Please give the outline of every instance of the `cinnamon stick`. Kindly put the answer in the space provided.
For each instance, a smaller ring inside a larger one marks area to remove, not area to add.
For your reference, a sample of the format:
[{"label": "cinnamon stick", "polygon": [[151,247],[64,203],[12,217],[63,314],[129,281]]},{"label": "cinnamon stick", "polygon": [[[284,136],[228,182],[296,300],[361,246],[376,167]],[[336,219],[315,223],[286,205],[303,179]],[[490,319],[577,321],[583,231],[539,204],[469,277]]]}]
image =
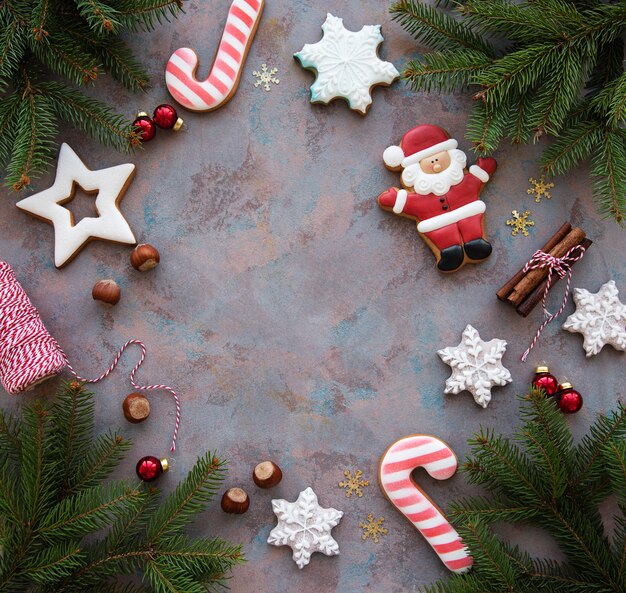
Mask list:
[{"label": "cinnamon stick", "polygon": [[[548,268],[531,269],[518,283],[506,300],[517,307],[542,281],[548,275]],[[563,257],[572,247],[579,245],[586,236],[584,230],[579,227],[574,227],[549,253],[557,258]]]},{"label": "cinnamon stick", "polygon": [[[546,277],[524,300],[516,309],[517,313],[523,317],[527,317],[534,308],[540,303],[543,298],[548,279]],[[592,240],[586,238],[581,241],[580,245],[587,250],[593,244]],[[551,289],[561,278],[556,274],[552,274],[552,278]]]},{"label": "cinnamon stick", "polygon": [[[506,301],[516,285],[524,278],[523,266],[512,278],[497,291],[496,296],[502,301]],[[571,229],[571,223],[565,222],[557,231],[546,243],[546,244],[540,249],[548,254],[558,243],[564,239]]]}]

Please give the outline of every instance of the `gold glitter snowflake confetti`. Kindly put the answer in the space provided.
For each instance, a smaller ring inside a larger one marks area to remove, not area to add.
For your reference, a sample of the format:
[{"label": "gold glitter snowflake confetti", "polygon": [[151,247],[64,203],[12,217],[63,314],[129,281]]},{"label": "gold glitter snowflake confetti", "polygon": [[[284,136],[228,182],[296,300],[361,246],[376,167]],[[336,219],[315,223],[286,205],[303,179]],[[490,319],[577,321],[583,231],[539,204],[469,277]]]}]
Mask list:
[{"label": "gold glitter snowflake confetti", "polygon": [[339,487],[346,489],[346,497],[350,497],[354,492],[359,497],[363,497],[362,487],[369,486],[369,481],[362,479],[362,470],[357,470],[354,475],[349,470],[345,470],[344,473],[346,480],[339,483]]},{"label": "gold glitter snowflake confetti", "polygon": [[535,224],[535,222],[529,219],[530,211],[526,210],[522,215],[516,210],[512,210],[513,218],[506,220],[506,226],[512,226],[513,228],[511,235],[516,236],[520,231],[523,236],[529,236],[528,227],[533,227]]},{"label": "gold glitter snowflake confetti", "polygon": [[533,178],[529,178],[529,181],[533,186],[527,190],[527,194],[535,196],[535,202],[539,203],[544,196],[547,199],[551,199],[551,194],[548,190],[554,187],[554,183],[546,183],[542,175],[539,180]]},{"label": "gold glitter snowflake confetti", "polygon": [[370,538],[373,539],[374,543],[379,543],[379,536],[388,534],[388,530],[381,525],[384,521],[383,516],[374,521],[374,517],[371,512],[367,517],[367,522],[360,522],[359,526],[364,532],[361,538],[364,541]]},{"label": "gold glitter snowflake confetti", "polygon": [[280,81],[277,77],[276,79],[275,76],[278,72],[277,68],[268,69],[267,65],[263,63],[260,71],[253,71],[253,76],[258,79],[254,84],[255,87],[263,86],[266,92],[270,92],[271,88],[270,83],[278,85]]}]

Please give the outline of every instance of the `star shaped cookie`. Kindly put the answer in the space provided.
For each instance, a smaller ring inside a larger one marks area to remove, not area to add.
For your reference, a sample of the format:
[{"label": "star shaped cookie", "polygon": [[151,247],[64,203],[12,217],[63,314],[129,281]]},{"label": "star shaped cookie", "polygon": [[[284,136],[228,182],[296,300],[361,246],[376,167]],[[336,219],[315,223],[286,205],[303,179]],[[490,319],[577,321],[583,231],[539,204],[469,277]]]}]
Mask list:
[{"label": "star shaped cookie", "polygon": [[476,403],[485,409],[491,399],[491,390],[493,386],[503,386],[512,381],[511,373],[502,365],[502,358],[506,350],[507,341],[500,339],[493,339],[487,342],[483,341],[475,328],[468,324],[462,334],[462,341],[458,346],[445,348],[436,352],[442,360],[452,368],[452,374],[446,381],[444,394],[457,394],[463,391],[469,391],[473,396]]},{"label": "star shaped cookie", "polygon": [[597,293],[591,293],[586,289],[574,288],[573,297],[577,310],[565,320],[562,328],[568,331],[580,333],[584,336],[583,346],[588,357],[598,354],[607,343],[620,351],[626,350],[626,305],[620,302],[618,289],[614,281],[610,280],[602,286]]},{"label": "star shaped cookie", "polygon": [[294,54],[304,68],[314,71],[317,76],[311,88],[311,103],[327,103],[336,98],[343,98],[348,101],[350,108],[365,115],[372,101],[370,92],[373,87],[379,85],[388,86],[399,77],[399,73],[393,64],[379,59],[377,51],[384,39],[381,33],[381,25],[367,25],[357,32],[350,31],[344,27],[343,20],[328,13],[326,20],[322,27],[324,34],[322,40],[315,44],[306,44],[300,52]]},{"label": "star shaped cookie", "polygon": [[[59,268],[70,262],[87,242],[94,239],[99,239],[126,244],[135,244],[136,240],[129,225],[119,210],[118,205],[135,174],[135,164],[124,164],[93,171],[88,169],[68,144],[63,143],[60,150],[55,180],[51,187],[17,202],[17,207],[31,215],[51,223],[55,232],[55,251],[54,256],[55,266]],[[73,200],[77,185],[88,193],[97,193],[95,205],[99,217],[86,217],[75,224],[73,214],[63,205]]]}]

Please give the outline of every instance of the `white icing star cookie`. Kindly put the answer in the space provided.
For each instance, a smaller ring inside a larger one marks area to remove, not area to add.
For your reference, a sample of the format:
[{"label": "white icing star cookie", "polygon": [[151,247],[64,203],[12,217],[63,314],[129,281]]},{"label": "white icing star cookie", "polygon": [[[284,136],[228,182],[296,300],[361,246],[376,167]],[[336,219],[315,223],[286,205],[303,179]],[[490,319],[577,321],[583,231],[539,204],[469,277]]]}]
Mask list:
[{"label": "white icing star cookie", "polygon": [[[70,262],[89,240],[98,239],[127,244],[135,244],[136,241],[131,229],[118,208],[118,204],[134,176],[135,164],[124,164],[94,171],[89,170],[68,144],[63,143],[60,150],[55,180],[50,188],[19,201],[17,207],[34,216],[49,222],[54,226],[55,236],[55,265],[59,268]],[[85,217],[75,225],[72,212],[62,205],[72,201],[77,184],[87,193],[97,193],[95,204],[99,217]]]},{"label": "white icing star cookie", "polygon": [[452,368],[452,374],[446,381],[444,393],[449,394],[457,394],[463,391],[469,391],[473,396],[476,403],[486,408],[491,399],[491,387],[496,386],[503,386],[512,381],[511,374],[502,364],[502,358],[506,350],[506,341],[497,338],[486,342],[481,339],[477,330],[468,324],[462,334],[462,342],[456,347],[448,347],[437,352],[441,359]]},{"label": "white icing star cookie", "polygon": [[317,496],[310,487],[300,493],[297,500],[291,503],[283,499],[272,500],[273,511],[278,519],[278,525],[269,533],[268,543],[275,546],[290,546],[293,551],[293,559],[297,565],[301,569],[308,564],[313,553],[318,552],[331,556],[340,554],[338,544],[331,535],[331,531],[341,520],[344,513],[333,508],[322,508],[318,503]]},{"label": "white icing star cookie", "polygon": [[567,331],[580,333],[584,336],[583,346],[588,357],[598,354],[607,343],[616,349],[622,351],[626,350],[626,307],[618,298],[619,293],[614,281],[610,280],[602,286],[597,293],[590,293],[587,289],[574,288],[573,297],[577,311],[568,317],[561,327]]},{"label": "white icing star cookie", "polygon": [[379,85],[389,85],[399,77],[399,73],[393,64],[379,59],[377,52],[379,45],[384,41],[380,25],[367,25],[357,32],[347,30],[343,24],[343,20],[328,13],[326,20],[322,27],[324,34],[322,40],[315,44],[306,44],[300,52],[294,54],[304,68],[314,70],[318,76],[311,88],[311,103],[319,102],[327,104],[335,98],[343,98],[347,100],[351,109],[358,111],[364,115],[372,102],[370,91],[372,87]]}]

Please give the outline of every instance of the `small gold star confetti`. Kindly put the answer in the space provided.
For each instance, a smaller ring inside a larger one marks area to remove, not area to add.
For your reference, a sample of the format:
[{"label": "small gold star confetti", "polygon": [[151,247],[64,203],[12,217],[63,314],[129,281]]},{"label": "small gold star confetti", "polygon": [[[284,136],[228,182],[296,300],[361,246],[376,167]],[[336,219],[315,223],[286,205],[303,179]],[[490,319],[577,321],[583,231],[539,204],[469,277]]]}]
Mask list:
[{"label": "small gold star confetti", "polygon": [[535,225],[534,221],[529,219],[530,211],[526,210],[521,216],[517,210],[512,211],[513,218],[506,220],[506,225],[513,227],[512,236],[516,236],[520,231],[524,237],[529,235],[527,228]]},{"label": "small gold star confetti", "polygon": [[533,178],[529,178],[529,181],[533,186],[527,190],[527,194],[535,196],[535,202],[539,203],[544,196],[547,199],[551,199],[551,194],[548,190],[554,187],[554,183],[546,183],[542,175],[539,180]]},{"label": "small gold star confetti", "polygon": [[381,517],[375,521],[373,514],[369,513],[367,517],[367,522],[360,522],[359,526],[364,532],[360,539],[365,540],[372,538],[376,545],[379,541],[379,535],[386,535],[389,531],[385,528],[381,526],[385,519]]},{"label": "small gold star confetti", "polygon": [[346,489],[346,497],[350,497],[354,492],[359,497],[363,496],[361,489],[363,487],[369,486],[369,481],[362,479],[362,470],[357,470],[353,476],[350,470],[345,470],[344,473],[346,480],[339,483],[339,487]]},{"label": "small gold star confetti", "polygon": [[270,83],[278,85],[280,80],[274,77],[278,72],[277,68],[273,68],[269,69],[266,64],[262,64],[261,71],[253,71],[253,76],[258,79],[253,85],[258,88],[263,85],[266,92],[269,92],[271,89]]}]

